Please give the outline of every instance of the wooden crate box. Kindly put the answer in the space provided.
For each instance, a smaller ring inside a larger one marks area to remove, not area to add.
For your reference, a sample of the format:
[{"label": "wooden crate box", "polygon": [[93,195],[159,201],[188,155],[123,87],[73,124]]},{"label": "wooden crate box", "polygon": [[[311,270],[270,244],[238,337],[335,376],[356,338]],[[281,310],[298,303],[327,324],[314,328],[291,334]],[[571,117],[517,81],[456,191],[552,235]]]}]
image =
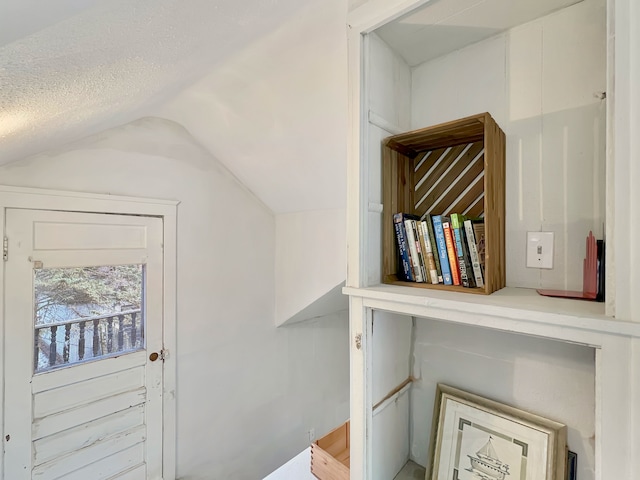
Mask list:
[{"label": "wooden crate box", "polygon": [[[383,282],[418,287],[473,293],[488,294],[505,287],[505,136],[490,114],[484,113],[461,119],[389,137],[383,141],[382,163],[383,193]],[[465,214],[471,217],[484,216],[485,226],[485,288],[467,288],[460,286],[408,282],[399,280],[397,246],[392,214],[399,212],[419,215],[430,214],[449,215],[453,213]]]},{"label": "wooden crate box", "polygon": [[350,468],[350,424],[348,420],[347,422],[316,441],[311,446],[311,471],[314,476],[321,480],[349,480]]}]

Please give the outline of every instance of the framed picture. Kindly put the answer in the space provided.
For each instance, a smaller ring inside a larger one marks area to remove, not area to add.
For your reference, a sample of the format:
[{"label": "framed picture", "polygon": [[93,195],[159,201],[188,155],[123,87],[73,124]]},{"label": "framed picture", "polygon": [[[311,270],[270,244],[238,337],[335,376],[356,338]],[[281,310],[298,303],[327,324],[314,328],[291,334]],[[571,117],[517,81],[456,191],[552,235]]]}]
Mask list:
[{"label": "framed picture", "polygon": [[565,480],[566,456],[566,425],[448,386],[439,384],[437,389],[431,443],[430,467],[427,471],[426,480]]}]

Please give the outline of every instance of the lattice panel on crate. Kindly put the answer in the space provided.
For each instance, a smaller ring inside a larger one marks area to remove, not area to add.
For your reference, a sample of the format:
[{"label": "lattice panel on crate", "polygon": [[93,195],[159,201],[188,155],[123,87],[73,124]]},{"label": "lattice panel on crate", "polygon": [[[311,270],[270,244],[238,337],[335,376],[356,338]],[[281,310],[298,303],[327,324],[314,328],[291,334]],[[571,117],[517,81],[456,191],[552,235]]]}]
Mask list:
[{"label": "lattice panel on crate", "polygon": [[473,217],[481,217],[484,212],[484,147],[483,142],[475,142],[451,147],[432,150],[420,155],[414,169],[414,207],[415,213],[421,216],[425,214],[443,214],[460,213]]}]

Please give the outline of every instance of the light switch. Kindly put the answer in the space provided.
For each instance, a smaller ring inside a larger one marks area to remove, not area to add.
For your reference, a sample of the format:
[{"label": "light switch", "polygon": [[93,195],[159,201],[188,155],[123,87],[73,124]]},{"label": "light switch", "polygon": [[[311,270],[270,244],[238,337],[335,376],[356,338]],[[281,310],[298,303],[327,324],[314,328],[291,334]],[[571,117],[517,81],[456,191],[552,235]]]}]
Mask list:
[{"label": "light switch", "polygon": [[530,268],[536,268],[553,269],[554,232],[552,232],[527,232],[527,251],[526,266]]}]

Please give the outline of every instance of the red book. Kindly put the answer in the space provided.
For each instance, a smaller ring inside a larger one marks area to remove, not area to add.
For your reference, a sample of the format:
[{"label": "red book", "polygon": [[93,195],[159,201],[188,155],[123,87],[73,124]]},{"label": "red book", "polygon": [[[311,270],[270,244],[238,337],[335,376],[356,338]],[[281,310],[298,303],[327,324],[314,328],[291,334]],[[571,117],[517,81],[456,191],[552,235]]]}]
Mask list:
[{"label": "red book", "polygon": [[456,249],[455,242],[452,229],[450,222],[443,222],[442,226],[443,228],[447,250],[451,271],[452,281],[454,285],[460,285],[461,283],[460,269],[458,261],[458,257]]}]

